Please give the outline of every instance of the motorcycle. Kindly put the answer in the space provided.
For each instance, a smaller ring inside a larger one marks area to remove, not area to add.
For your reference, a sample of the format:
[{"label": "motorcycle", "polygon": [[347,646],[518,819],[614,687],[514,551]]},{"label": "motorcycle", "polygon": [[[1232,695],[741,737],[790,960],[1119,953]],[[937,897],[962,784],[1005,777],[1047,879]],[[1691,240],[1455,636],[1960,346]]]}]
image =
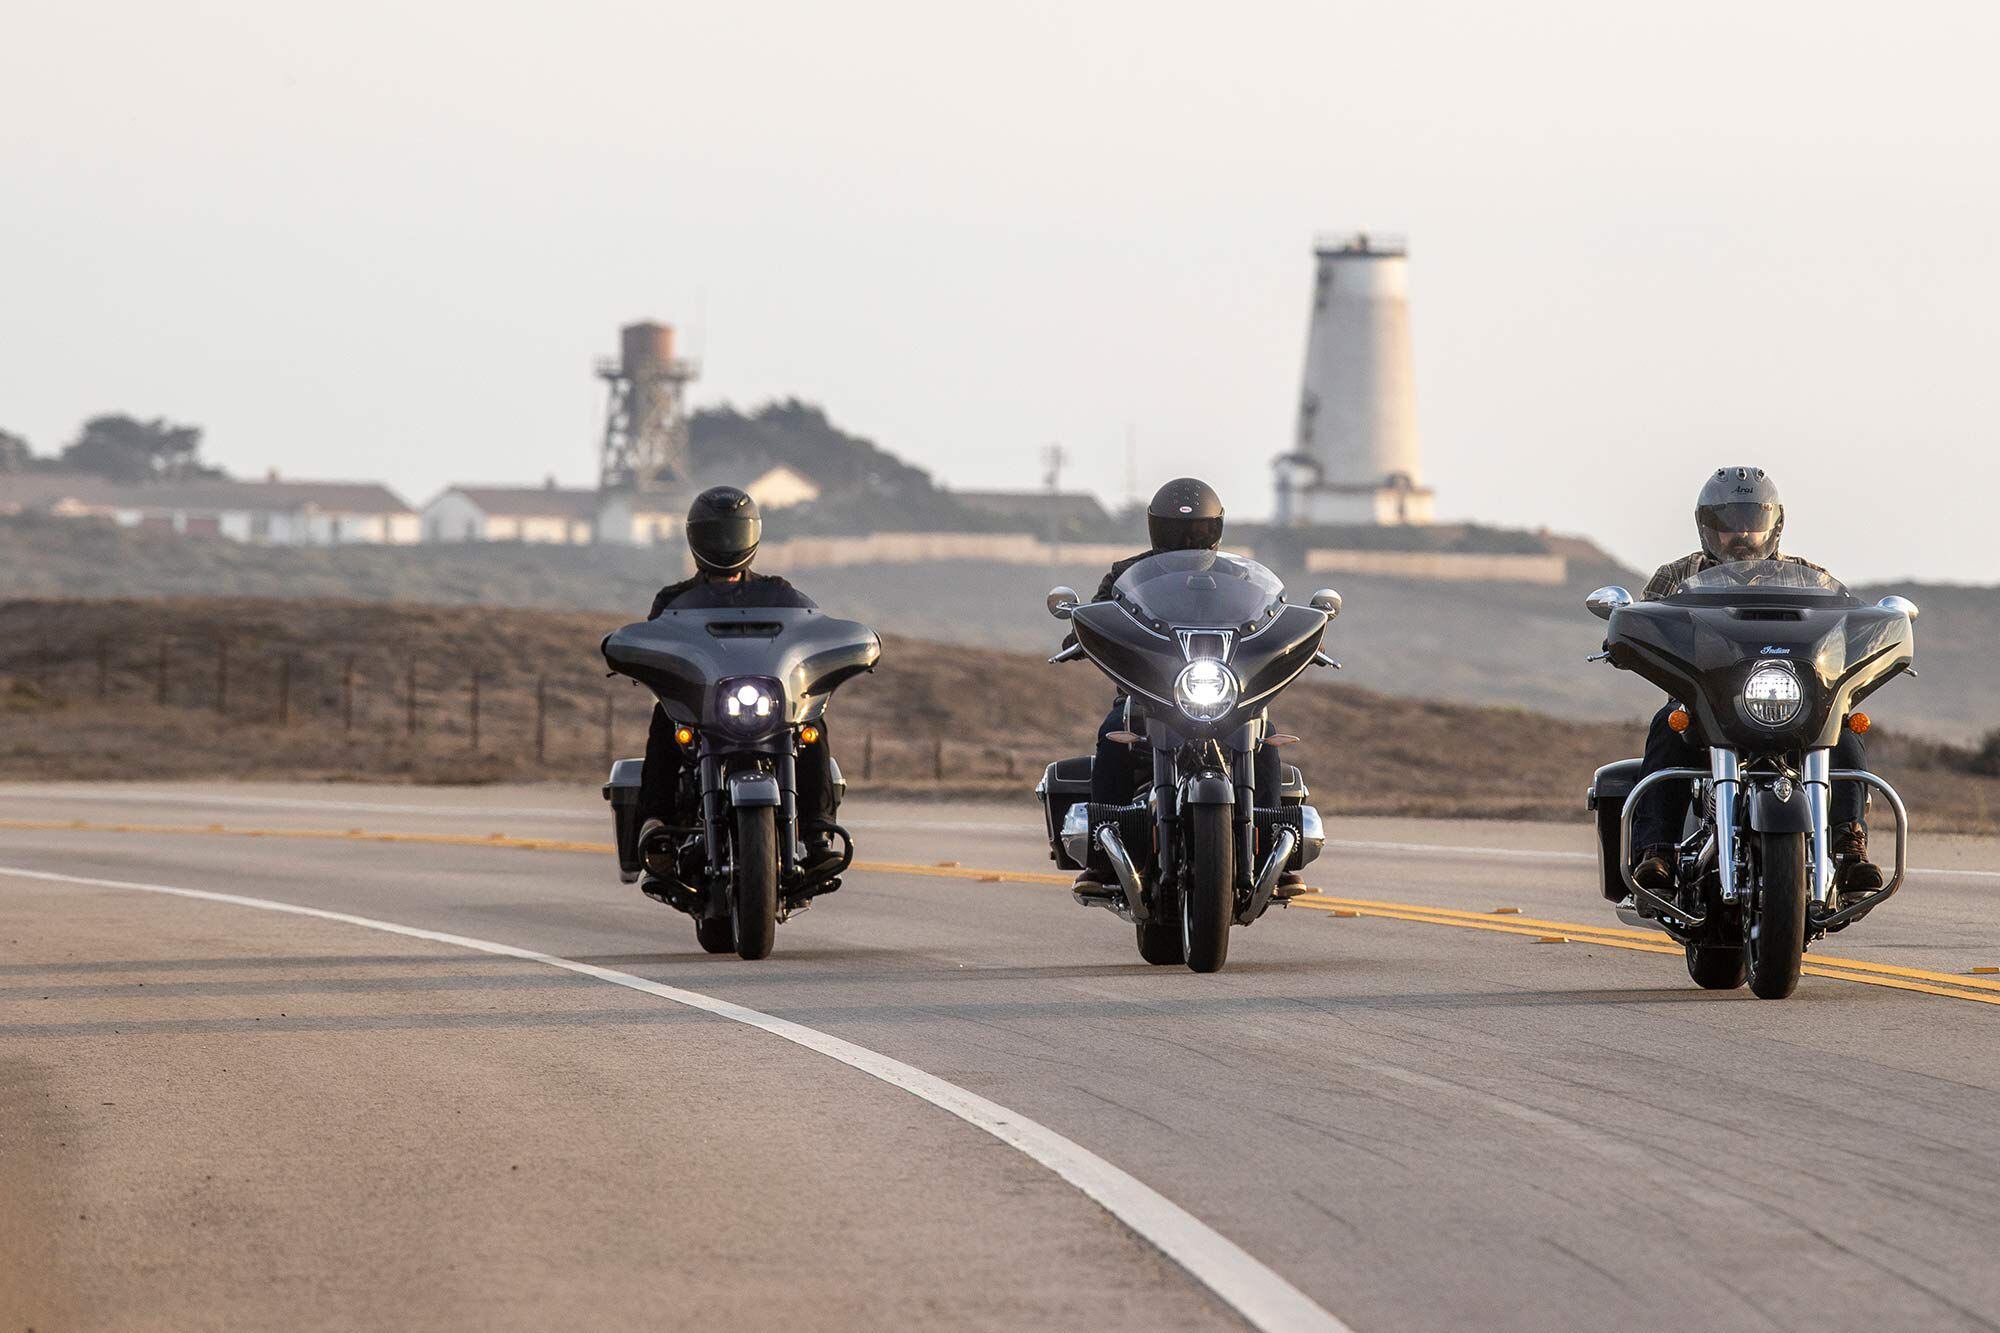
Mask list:
[{"label": "motorcycle", "polygon": [[[1868,915],[1901,888],[1907,867],[1908,817],[1891,784],[1866,771],[1831,768],[1830,754],[1844,727],[1865,733],[1870,723],[1858,705],[1911,667],[1917,605],[1895,595],[1865,606],[1836,579],[1795,562],[1751,561],[1721,564],[1691,578],[1664,600],[1636,603],[1623,587],[1602,587],[1585,599],[1589,611],[1608,622],[1604,651],[1591,657],[1639,674],[1677,701],[1668,724],[1707,748],[1708,768],[1670,768],[1641,777],[1641,760],[1627,760],[1600,767],[1586,796],[1596,822],[1602,891],[1628,923],[1661,930],[1684,946],[1689,976],[1705,989],[1750,988],[1759,998],[1782,999],[1795,990],[1806,948]],[[1883,797],[1894,813],[1897,837],[1894,871],[1883,886],[1850,902],[1836,893],[1828,824],[1833,782],[1858,782]],[[1649,892],[1632,878],[1632,821],[1639,796],[1663,782],[1690,782],[1694,792],[1684,837],[1672,854],[1676,888],[1666,897]]]},{"label": "motorcycle", "polygon": [[1053,861],[1070,870],[1093,864],[1116,878],[1101,894],[1076,891],[1078,904],[1105,908],[1135,926],[1139,952],[1147,962],[1213,973],[1226,963],[1230,926],[1252,924],[1269,908],[1281,873],[1313,862],[1324,844],[1323,823],[1296,768],[1283,765],[1279,791],[1257,790],[1254,760],[1260,746],[1288,744],[1298,738],[1270,733],[1267,705],[1311,664],[1338,666],[1321,649],[1322,637],[1341,605],[1338,593],[1321,589],[1305,607],[1286,603],[1279,579],[1254,561],[1213,551],[1175,551],[1149,556],[1122,574],[1110,600],[1080,605],[1075,591],[1059,586],[1048,594],[1048,611],[1070,624],[1075,641],[1049,661],[1090,660],[1127,695],[1126,726],[1111,739],[1143,750],[1148,759],[1136,800],[1122,807],[1089,801],[1093,755],[1052,762],[1038,784]]},{"label": "motorcycle", "polygon": [[[638,803],[644,760],[617,760],[602,791],[612,807],[621,878],[630,884],[651,866],[663,870],[644,884],[647,895],[694,918],[698,942],[707,951],[760,960],[771,953],[777,924],[806,909],[814,898],[836,890],[853,857],[853,838],[836,823],[823,831],[841,845],[830,861],[808,866],[801,827],[795,770],[802,748],[825,743],[821,721],[836,686],[876,666],[882,648],[874,630],[811,608],[725,608],[664,611],[654,619],[625,626],[604,639],[601,650],[612,671],[647,686],[676,727],[675,739],[691,761],[683,767],[674,807],[681,822],[667,827],[664,844],[641,847]],[[838,767],[829,760],[835,809],[846,790]]]}]

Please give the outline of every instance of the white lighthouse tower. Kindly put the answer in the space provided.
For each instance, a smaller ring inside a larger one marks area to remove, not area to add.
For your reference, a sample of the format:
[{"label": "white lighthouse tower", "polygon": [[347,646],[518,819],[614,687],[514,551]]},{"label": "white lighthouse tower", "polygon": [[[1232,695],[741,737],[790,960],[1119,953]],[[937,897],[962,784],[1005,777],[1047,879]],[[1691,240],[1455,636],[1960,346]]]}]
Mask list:
[{"label": "white lighthouse tower", "polygon": [[1407,246],[1401,240],[1358,234],[1320,241],[1316,248],[1316,275],[1295,449],[1276,460],[1277,521],[1293,525],[1425,524],[1432,521],[1434,492],[1423,484],[1415,416],[1407,284]]}]

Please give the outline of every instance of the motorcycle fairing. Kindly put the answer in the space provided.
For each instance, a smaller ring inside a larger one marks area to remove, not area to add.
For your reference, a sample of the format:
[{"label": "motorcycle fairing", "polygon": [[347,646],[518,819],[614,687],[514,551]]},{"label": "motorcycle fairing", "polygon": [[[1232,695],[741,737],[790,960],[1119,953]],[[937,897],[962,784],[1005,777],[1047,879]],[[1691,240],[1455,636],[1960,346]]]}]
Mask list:
[{"label": "motorcycle fairing", "polygon": [[776,678],[783,687],[789,725],[812,720],[824,712],[827,696],[841,683],[880,661],[880,639],[870,627],[807,608],[717,608],[663,611],[658,618],[626,625],[605,638],[601,649],[611,670],[647,685],[673,720],[706,729],[719,725],[714,686],[723,679],[742,675]]}]

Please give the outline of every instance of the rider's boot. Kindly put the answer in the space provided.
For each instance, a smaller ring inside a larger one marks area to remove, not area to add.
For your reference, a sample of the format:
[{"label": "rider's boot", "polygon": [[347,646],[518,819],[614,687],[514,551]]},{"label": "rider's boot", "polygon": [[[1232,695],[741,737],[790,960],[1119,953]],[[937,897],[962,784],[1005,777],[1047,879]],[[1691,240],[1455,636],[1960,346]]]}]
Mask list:
[{"label": "rider's boot", "polygon": [[1108,869],[1087,865],[1077,876],[1073,886],[1073,893],[1084,897],[1111,898],[1120,888],[1114,873]]},{"label": "rider's boot", "polygon": [[1281,871],[1271,896],[1277,899],[1290,899],[1308,891],[1299,872],[1289,869]]},{"label": "rider's boot", "polygon": [[651,896],[664,895],[671,898],[683,895],[691,898],[697,896],[697,890],[682,879],[673,837],[664,820],[654,818],[643,821],[638,836],[638,847],[645,872],[640,884],[641,890]]},{"label": "rider's boot", "polygon": [[1644,849],[1635,861],[1632,872],[1633,881],[1648,892],[1660,897],[1671,899],[1676,889],[1673,846],[1658,845]]},{"label": "rider's boot", "polygon": [[1883,887],[1885,880],[1880,868],[1867,859],[1867,832],[1864,824],[1855,821],[1835,826],[1830,832],[1831,846],[1835,869],[1834,886],[1839,896],[1838,905],[1844,907],[1862,899]]},{"label": "rider's boot", "polygon": [[838,866],[843,855],[834,848],[831,834],[822,828],[806,831],[803,837],[805,852],[800,868],[807,877],[813,877],[828,873]]}]

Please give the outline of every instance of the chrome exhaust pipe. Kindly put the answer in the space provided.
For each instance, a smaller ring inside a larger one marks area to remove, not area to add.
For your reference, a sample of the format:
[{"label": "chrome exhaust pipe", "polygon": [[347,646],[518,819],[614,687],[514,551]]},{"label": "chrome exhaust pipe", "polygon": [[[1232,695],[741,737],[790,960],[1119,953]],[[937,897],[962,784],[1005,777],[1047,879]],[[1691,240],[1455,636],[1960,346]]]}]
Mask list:
[{"label": "chrome exhaust pipe", "polygon": [[1123,845],[1117,826],[1107,822],[1098,829],[1097,842],[1110,861],[1126,898],[1127,905],[1138,919],[1144,920],[1148,915],[1141,897],[1142,887],[1137,868]]},{"label": "chrome exhaust pipe", "polygon": [[1288,825],[1278,828],[1272,849],[1256,877],[1250,900],[1238,919],[1240,924],[1248,924],[1258,918],[1266,908],[1277,881],[1298,842],[1297,832]]}]

